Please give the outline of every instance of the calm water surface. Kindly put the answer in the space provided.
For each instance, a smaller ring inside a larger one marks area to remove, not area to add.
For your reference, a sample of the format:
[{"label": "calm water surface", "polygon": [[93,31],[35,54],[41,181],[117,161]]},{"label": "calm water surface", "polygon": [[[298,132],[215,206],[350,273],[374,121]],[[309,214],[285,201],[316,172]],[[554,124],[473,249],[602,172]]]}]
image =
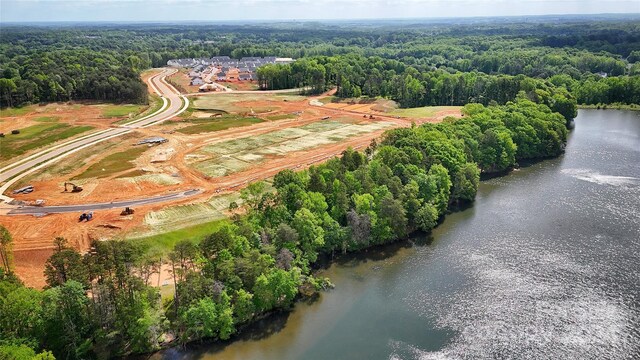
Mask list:
[{"label": "calm water surface", "polygon": [[420,238],[339,261],[322,272],[336,284],[336,289],[322,294],[315,302],[297,304],[293,312],[268,318],[242,334],[234,342],[169,350],[162,355],[167,359],[478,359],[486,358],[551,359],[640,359],[640,113],[606,110],[580,110],[564,156],[515,171],[511,175],[482,182],[474,207],[451,215],[433,233],[430,239]]}]

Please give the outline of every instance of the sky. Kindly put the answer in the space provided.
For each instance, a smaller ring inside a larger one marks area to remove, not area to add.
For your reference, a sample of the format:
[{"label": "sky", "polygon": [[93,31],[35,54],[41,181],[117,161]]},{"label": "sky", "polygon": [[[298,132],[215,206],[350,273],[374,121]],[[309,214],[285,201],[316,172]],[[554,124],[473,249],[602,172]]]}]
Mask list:
[{"label": "sky", "polygon": [[445,0],[328,0],[324,1],[318,0],[0,0],[0,22],[35,22],[72,21],[76,22],[99,21],[127,21],[136,22],[159,21],[177,21],[266,20],[357,19],[471,17],[564,14],[640,13],[640,0]]}]

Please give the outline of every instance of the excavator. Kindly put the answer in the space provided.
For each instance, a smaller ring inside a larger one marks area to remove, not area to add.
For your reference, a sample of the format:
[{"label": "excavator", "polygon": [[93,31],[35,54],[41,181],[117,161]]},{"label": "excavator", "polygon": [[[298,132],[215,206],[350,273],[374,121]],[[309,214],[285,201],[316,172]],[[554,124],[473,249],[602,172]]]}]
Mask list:
[{"label": "excavator", "polygon": [[68,185],[72,187],[71,190],[72,193],[82,192],[83,188],[74,184],[69,182],[65,182],[64,185],[64,192],[68,192]]},{"label": "excavator", "polygon": [[126,207],[120,214],[121,216],[125,216],[134,214],[135,210],[129,207]]}]

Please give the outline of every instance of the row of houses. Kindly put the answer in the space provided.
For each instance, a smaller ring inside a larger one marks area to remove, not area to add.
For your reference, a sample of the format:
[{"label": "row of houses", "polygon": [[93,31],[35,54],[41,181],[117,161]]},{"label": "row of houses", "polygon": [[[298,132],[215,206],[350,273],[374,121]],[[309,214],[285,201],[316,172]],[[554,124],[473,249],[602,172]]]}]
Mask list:
[{"label": "row of houses", "polygon": [[167,61],[168,66],[178,67],[195,68],[199,66],[205,67],[211,65],[221,67],[252,68],[256,68],[265,64],[280,63],[284,64],[293,62],[295,60],[291,58],[267,57],[244,57],[240,59],[232,59],[228,56],[217,56],[209,58],[196,58],[174,59]]},{"label": "row of houses", "polygon": [[189,75],[191,79],[191,85],[198,86],[208,84],[214,81],[249,81],[256,80],[256,76],[255,72],[258,67],[268,64],[288,64],[295,60],[291,58],[265,57],[244,57],[240,59],[232,59],[227,56],[217,56],[210,58],[200,58],[172,59],[167,62],[167,66],[186,68],[190,68]]}]

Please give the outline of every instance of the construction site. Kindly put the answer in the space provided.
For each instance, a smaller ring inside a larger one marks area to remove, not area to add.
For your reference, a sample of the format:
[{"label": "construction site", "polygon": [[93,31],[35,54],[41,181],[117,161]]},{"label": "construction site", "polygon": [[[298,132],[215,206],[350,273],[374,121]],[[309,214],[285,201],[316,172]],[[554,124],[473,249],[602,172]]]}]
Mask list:
[{"label": "construction site", "polygon": [[[45,145],[50,147],[101,129],[127,129],[126,133],[74,151],[61,160],[33,171],[11,184],[5,194],[13,199],[13,205],[0,204],[0,221],[13,235],[16,272],[29,286],[40,287],[44,286],[43,265],[52,252],[54,237],[63,236],[78,250],[85,251],[92,240],[111,239],[139,239],[228,217],[229,203],[239,200],[239,191],[251,182],[269,179],[283,169],[300,170],[338,155],[347,148],[363,149],[389,129],[427,122],[438,122],[448,116],[461,117],[459,107],[427,108],[408,117],[396,114],[397,106],[388,100],[372,101],[362,104],[352,101],[337,101],[331,91],[315,97],[301,96],[294,92],[226,91],[190,95],[182,112],[161,121],[138,127],[128,126],[127,119],[135,119],[157,110],[159,104],[136,108],[134,113],[105,117],[100,105],[68,104],[52,104],[42,107],[32,107],[23,112],[1,114],[0,131],[7,132],[42,124],[38,119],[54,117],[57,124],[72,128],[85,126],[87,130]],[[42,148],[33,147],[1,162],[0,167],[25,158]],[[157,75],[157,71],[145,74],[145,81]],[[56,209],[54,214],[45,209]]]}]

